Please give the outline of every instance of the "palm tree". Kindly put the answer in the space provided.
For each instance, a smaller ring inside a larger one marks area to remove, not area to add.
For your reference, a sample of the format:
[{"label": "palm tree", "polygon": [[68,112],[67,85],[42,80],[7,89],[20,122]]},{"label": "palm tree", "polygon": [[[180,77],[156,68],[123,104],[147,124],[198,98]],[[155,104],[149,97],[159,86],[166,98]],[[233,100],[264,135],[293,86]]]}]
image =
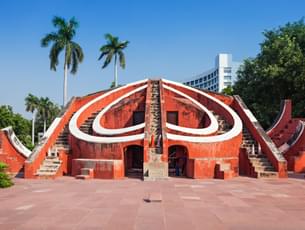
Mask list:
[{"label": "palm tree", "polygon": [[27,94],[29,95],[25,98],[26,111],[32,113],[32,145],[36,144],[35,143],[35,118],[37,110],[38,110],[39,100],[37,97],[31,94]]},{"label": "palm tree", "polygon": [[43,129],[43,133],[47,132],[46,131],[46,127],[48,118],[52,115],[52,112],[53,104],[49,99],[48,97],[43,98],[42,96],[39,100],[38,111],[40,115],[43,119],[43,124],[44,122]]},{"label": "palm tree", "polygon": [[78,23],[73,16],[68,22],[63,18],[59,17],[54,17],[52,21],[55,28],[58,28],[57,32],[53,32],[46,35],[41,41],[41,47],[47,47],[51,43],[53,43],[50,52],[49,56],[50,60],[50,69],[56,71],[56,68],[59,63],[58,58],[59,54],[63,51],[65,52],[64,69],[64,76],[63,99],[63,106],[65,106],[67,102],[67,77],[68,71],[71,66],[71,73],[76,74],[78,68],[78,64],[82,62],[84,57],[83,51],[79,44],[78,44],[72,40],[75,35],[76,31],[75,31],[78,26]]},{"label": "palm tree", "polygon": [[117,67],[117,59],[119,58],[120,65],[124,70],[125,66],[125,56],[123,52],[123,51],[127,46],[129,42],[130,41],[124,41],[120,42],[118,37],[115,37],[108,33],[104,36],[107,41],[106,45],[104,45],[100,48],[101,54],[98,60],[101,60],[105,55],[106,57],[104,63],[102,67],[103,68],[107,67],[108,65],[112,60],[112,59],[114,55],[114,86],[116,87],[118,86]]}]

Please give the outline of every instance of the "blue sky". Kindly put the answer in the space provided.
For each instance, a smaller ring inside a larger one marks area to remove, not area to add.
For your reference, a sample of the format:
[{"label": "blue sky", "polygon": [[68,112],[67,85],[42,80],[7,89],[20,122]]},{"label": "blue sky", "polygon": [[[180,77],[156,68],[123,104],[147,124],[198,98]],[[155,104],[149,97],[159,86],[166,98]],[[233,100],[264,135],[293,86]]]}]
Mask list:
[{"label": "blue sky", "polygon": [[259,44],[263,39],[262,32],[266,29],[271,29],[287,23],[301,19],[304,15],[305,1],[297,0],[221,0],[215,1],[193,0],[118,0],[114,1],[74,0],[18,0],[0,0],[0,105],[7,104],[12,105],[14,110],[28,117],[31,115],[25,112],[24,99],[28,93],[40,96],[47,96],[58,104],[62,103],[63,63],[62,55],[57,72],[50,71],[48,58],[49,48],[40,48],[40,40],[45,34],[54,30],[51,21],[54,15],[68,18],[75,16],[80,24],[75,40],[81,45],[85,54],[84,62],[80,65],[78,73],[74,76],[69,75],[68,86],[68,96],[80,96],[103,89],[108,88],[113,78],[113,66],[111,65],[106,69],[101,69],[101,62],[96,61],[99,55],[99,47],[104,44],[104,33],[110,33],[130,42],[129,47],[125,50],[127,66],[125,70],[119,70],[119,83],[123,84],[148,77],[160,76],[177,81],[187,78],[213,67],[215,56],[221,52],[233,53],[233,60],[240,61],[248,57],[254,57],[259,51]]}]

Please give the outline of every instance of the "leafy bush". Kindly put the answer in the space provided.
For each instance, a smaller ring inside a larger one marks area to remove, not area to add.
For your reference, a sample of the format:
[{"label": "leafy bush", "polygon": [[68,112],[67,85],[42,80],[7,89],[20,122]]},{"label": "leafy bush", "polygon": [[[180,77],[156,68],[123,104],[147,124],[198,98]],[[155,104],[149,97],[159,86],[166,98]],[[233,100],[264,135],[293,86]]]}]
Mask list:
[{"label": "leafy bush", "polygon": [[6,174],[7,165],[1,162],[0,163],[0,188],[4,188],[9,187],[13,185],[13,181],[12,183],[10,176]]}]

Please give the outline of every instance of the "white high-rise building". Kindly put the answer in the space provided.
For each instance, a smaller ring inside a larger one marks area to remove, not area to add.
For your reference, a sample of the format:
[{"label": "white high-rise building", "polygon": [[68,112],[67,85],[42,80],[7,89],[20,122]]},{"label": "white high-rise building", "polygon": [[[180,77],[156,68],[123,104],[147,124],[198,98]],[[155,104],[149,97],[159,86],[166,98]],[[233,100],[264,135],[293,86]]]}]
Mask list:
[{"label": "white high-rise building", "polygon": [[184,82],[184,84],[194,87],[210,90],[211,91],[220,92],[228,86],[232,86],[237,79],[236,73],[238,69],[241,64],[240,62],[232,62],[232,54],[227,54],[221,53],[216,56],[215,67],[211,69],[193,77]]}]

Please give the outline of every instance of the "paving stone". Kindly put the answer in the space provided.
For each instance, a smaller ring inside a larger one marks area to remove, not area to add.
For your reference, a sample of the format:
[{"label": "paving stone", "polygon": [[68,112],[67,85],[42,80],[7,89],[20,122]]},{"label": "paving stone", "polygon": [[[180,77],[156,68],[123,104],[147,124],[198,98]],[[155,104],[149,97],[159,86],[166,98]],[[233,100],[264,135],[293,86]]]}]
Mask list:
[{"label": "paving stone", "polygon": [[[280,180],[276,179],[261,180],[241,177],[225,182],[220,182],[216,180],[194,180],[179,178],[171,178],[165,181],[144,182],[140,180],[130,179],[116,181],[112,180],[106,180],[78,181],[71,177],[64,177],[54,180],[34,180],[14,179],[15,185],[8,189],[0,190],[0,229],[8,230],[13,229],[105,229],[176,229],[227,229],[305,229],[305,180],[298,177]],[[155,202],[147,203],[142,200],[150,195],[157,194],[161,196],[162,202]]]}]

